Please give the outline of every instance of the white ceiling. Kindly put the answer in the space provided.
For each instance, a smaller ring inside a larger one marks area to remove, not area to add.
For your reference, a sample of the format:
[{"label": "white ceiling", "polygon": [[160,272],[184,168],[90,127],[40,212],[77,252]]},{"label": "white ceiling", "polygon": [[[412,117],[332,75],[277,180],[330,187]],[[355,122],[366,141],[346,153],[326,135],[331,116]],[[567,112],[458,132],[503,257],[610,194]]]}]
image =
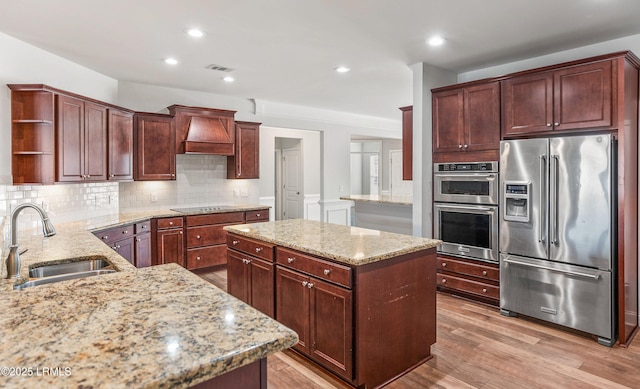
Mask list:
[{"label": "white ceiling", "polygon": [[[636,0],[110,0],[0,0],[0,31],[116,79],[224,94],[395,119],[401,118],[397,107],[411,104],[411,64],[423,62],[459,72],[540,55],[640,33],[640,1]],[[236,82],[228,84],[220,80],[226,73],[205,69],[210,63],[232,68]],[[431,48],[424,43],[435,32],[446,37],[445,47]],[[183,32],[194,25],[208,32],[204,39],[194,40]],[[352,72],[338,75],[332,68],[342,64],[349,66]],[[181,62],[172,68],[160,60],[170,55]]]}]

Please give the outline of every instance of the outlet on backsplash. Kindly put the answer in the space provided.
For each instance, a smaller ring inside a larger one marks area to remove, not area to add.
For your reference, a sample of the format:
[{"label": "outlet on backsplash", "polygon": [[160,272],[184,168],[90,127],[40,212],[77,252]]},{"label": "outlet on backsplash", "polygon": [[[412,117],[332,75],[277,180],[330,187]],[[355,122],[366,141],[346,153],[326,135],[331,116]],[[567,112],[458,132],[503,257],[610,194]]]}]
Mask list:
[{"label": "outlet on backsplash", "polygon": [[240,189],[240,197],[248,197],[248,189],[245,187],[241,188]]},{"label": "outlet on backsplash", "polygon": [[150,201],[153,203],[158,201],[158,196],[157,192],[151,192],[150,195]]}]

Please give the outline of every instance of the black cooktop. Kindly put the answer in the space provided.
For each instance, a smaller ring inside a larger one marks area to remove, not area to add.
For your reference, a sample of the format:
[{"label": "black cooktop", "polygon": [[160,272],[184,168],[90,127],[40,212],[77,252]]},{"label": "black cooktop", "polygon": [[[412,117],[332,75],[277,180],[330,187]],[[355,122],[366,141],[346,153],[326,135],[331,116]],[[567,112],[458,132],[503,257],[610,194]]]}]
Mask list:
[{"label": "black cooktop", "polygon": [[232,206],[224,205],[217,205],[213,206],[200,206],[184,208],[179,208],[169,209],[176,212],[185,213],[196,213],[201,212],[203,213],[215,211],[228,209],[233,208]]}]

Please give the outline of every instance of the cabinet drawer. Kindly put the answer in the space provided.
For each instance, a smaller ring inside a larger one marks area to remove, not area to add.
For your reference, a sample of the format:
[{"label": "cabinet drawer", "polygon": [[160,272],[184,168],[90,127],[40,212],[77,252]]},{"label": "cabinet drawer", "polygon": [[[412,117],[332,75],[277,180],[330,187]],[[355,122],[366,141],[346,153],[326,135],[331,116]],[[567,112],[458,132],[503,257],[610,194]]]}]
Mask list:
[{"label": "cabinet drawer", "polygon": [[128,226],[117,227],[99,231],[95,232],[94,231],[94,235],[101,239],[104,243],[109,244],[114,242],[134,235],[134,225],[126,225]]},{"label": "cabinet drawer", "polygon": [[160,229],[165,229],[181,227],[183,226],[183,218],[181,217],[173,217],[171,218],[165,218],[157,219],[157,227],[160,231]]},{"label": "cabinet drawer", "polygon": [[276,262],[282,265],[314,276],[327,281],[342,285],[351,289],[351,270],[349,267],[333,263],[295,251],[279,247],[276,250]]},{"label": "cabinet drawer", "polygon": [[274,257],[274,246],[265,242],[261,242],[252,240],[251,239],[232,234],[227,234],[227,246],[234,249],[266,260],[273,261]]},{"label": "cabinet drawer", "polygon": [[227,247],[223,244],[219,245],[189,249],[187,251],[187,269],[191,270],[201,268],[226,264],[226,253]]},{"label": "cabinet drawer", "polygon": [[224,225],[206,225],[208,226],[188,227],[187,230],[187,248],[188,248],[219,244],[225,244],[226,231],[223,230]]},{"label": "cabinet drawer", "polygon": [[151,230],[150,225],[150,220],[145,221],[141,222],[135,224],[135,233],[138,234],[146,232],[148,232]]},{"label": "cabinet drawer", "polygon": [[499,299],[499,287],[497,286],[459,277],[453,276],[447,274],[437,273],[437,285],[440,287],[458,290],[482,296],[493,299]]},{"label": "cabinet drawer", "polygon": [[486,264],[482,264],[453,259],[438,257],[438,270],[445,270],[451,272],[459,273],[492,280],[499,281],[499,270],[497,265],[493,266]]},{"label": "cabinet drawer", "polygon": [[247,223],[254,222],[269,221],[269,212],[268,208],[263,210],[246,211],[246,221]]},{"label": "cabinet drawer", "polygon": [[231,212],[227,213],[220,213],[197,215],[190,216],[186,216],[186,227],[203,225],[220,224],[231,224],[235,223],[240,224],[244,223],[244,212]]}]

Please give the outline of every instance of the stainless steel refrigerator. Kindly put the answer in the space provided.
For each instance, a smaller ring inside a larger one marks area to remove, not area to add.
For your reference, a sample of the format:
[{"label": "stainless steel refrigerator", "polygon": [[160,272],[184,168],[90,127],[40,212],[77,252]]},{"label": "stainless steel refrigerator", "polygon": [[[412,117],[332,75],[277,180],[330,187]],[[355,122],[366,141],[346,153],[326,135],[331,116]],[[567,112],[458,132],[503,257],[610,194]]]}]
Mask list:
[{"label": "stainless steel refrigerator", "polygon": [[501,141],[500,175],[500,308],[504,315],[522,314],[597,335],[599,343],[610,346],[616,341],[614,308],[615,260],[616,170],[615,141],[611,135],[590,135],[539,139]]}]

